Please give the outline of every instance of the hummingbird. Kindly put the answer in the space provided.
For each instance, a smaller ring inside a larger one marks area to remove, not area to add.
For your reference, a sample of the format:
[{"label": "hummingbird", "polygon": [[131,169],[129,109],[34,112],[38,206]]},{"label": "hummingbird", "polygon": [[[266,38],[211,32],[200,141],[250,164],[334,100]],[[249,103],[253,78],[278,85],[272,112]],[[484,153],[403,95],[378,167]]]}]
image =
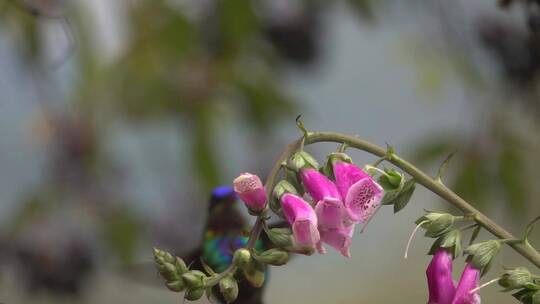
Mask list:
[{"label": "hummingbird", "polygon": [[[246,218],[237,208],[238,197],[231,186],[218,186],[212,191],[208,208],[208,215],[204,231],[201,240],[201,245],[199,249],[192,253],[185,260],[187,264],[192,263],[191,269],[203,270],[203,262],[217,272],[223,272],[232,262],[234,251],[247,245],[248,239],[245,233],[248,224]],[[263,304],[264,285],[260,288],[254,287],[239,275],[239,294],[235,303],[240,304]],[[261,235],[254,248],[258,251],[262,251],[272,247],[271,242],[267,239],[266,235]],[[213,288],[213,295],[222,303],[226,303],[220,293],[218,288]],[[268,271],[266,271],[266,277],[268,277]]]}]

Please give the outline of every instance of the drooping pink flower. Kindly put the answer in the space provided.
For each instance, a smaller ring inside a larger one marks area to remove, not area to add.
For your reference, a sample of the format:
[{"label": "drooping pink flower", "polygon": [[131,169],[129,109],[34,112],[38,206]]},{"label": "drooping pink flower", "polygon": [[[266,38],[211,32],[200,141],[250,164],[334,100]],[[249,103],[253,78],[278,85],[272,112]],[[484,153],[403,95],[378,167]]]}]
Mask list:
[{"label": "drooping pink flower", "polygon": [[479,282],[481,271],[473,267],[469,261],[466,266],[462,274],[456,290],[454,298],[451,304],[480,304],[481,302],[480,296],[478,292],[471,293],[471,291],[479,286]]},{"label": "drooping pink flower", "polygon": [[260,211],[264,209],[266,205],[267,199],[266,193],[263,185],[259,177],[250,173],[243,173],[233,181],[234,190],[239,196],[244,203],[253,211]]},{"label": "drooping pink flower", "polygon": [[321,252],[320,239],[320,235],[318,229],[317,230],[318,222],[317,217],[314,210],[311,205],[298,196],[286,192],[281,198],[281,204],[284,216],[288,222],[292,227],[294,239],[296,244],[295,245],[300,247],[317,249]]},{"label": "drooping pink flower", "polygon": [[333,169],[336,180],[336,184],[342,196],[345,198],[344,205],[346,209],[349,221],[353,223],[364,222],[371,217],[379,206],[383,193],[382,187],[369,175],[355,165],[338,161],[333,164]]},{"label": "drooping pink flower", "polygon": [[426,271],[429,293],[428,304],[451,304],[455,294],[456,289],[452,277],[452,255],[447,249],[439,248],[435,253]]},{"label": "drooping pink flower", "polygon": [[311,168],[305,168],[300,171],[300,178],[306,190],[310,195],[313,199],[314,203],[317,203],[325,198],[333,198],[339,200],[343,200],[336,186],[332,181],[315,169]]},{"label": "drooping pink flower", "polygon": [[319,201],[315,207],[315,210],[318,220],[319,229],[328,229],[343,228],[345,225],[345,217],[346,213],[343,202],[341,200],[327,197]]},{"label": "drooping pink flower", "polygon": [[351,242],[355,224],[341,228],[329,229],[324,229],[320,230],[321,237],[321,241],[331,246],[341,253],[344,257],[351,257],[349,249]]}]

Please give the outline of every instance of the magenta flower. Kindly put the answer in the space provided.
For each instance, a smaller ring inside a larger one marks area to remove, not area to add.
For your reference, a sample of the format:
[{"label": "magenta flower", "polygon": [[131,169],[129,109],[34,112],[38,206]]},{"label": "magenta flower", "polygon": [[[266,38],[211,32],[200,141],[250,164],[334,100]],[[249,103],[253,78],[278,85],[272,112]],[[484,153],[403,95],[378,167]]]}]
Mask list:
[{"label": "magenta flower", "polygon": [[318,229],[317,230],[318,222],[317,217],[311,205],[298,196],[286,192],[281,198],[281,205],[285,218],[292,227],[295,245],[299,247],[312,249],[317,248],[320,252],[324,250],[320,247],[320,235]]},{"label": "magenta flower", "polygon": [[355,225],[351,225],[346,227],[333,229],[324,229],[320,231],[321,235],[321,241],[331,246],[341,253],[344,257],[351,257],[350,253],[349,248],[351,244],[352,235],[353,235]]},{"label": "magenta flower", "polygon": [[318,219],[319,229],[328,229],[343,228],[345,225],[345,217],[346,213],[342,200],[326,197],[317,203],[315,207],[315,211]]},{"label": "magenta flower", "polygon": [[345,199],[344,203],[347,213],[348,220],[352,223],[364,222],[371,217],[379,206],[383,193],[382,187],[369,175],[355,165],[338,161],[333,164],[333,169],[337,187],[340,193]]},{"label": "magenta flower", "polygon": [[241,199],[247,206],[250,210],[255,211],[261,211],[265,208],[267,200],[266,192],[262,183],[259,177],[250,173],[243,173],[233,181],[234,191],[238,194]]},{"label": "magenta flower", "polygon": [[430,263],[427,268],[426,273],[428,283],[429,295],[428,304],[451,304],[455,294],[455,288],[452,276],[452,255],[447,249],[439,248],[435,253]]},{"label": "magenta flower", "polygon": [[473,267],[469,261],[466,266],[463,272],[457,287],[454,298],[451,304],[480,304],[481,302],[480,295],[476,292],[470,292],[479,286],[479,282],[481,271]]},{"label": "magenta flower", "polygon": [[317,203],[325,198],[331,198],[339,200],[342,200],[342,197],[339,192],[334,183],[324,175],[315,169],[311,168],[305,168],[300,171],[300,178],[306,190],[310,195],[313,199],[314,203]]}]

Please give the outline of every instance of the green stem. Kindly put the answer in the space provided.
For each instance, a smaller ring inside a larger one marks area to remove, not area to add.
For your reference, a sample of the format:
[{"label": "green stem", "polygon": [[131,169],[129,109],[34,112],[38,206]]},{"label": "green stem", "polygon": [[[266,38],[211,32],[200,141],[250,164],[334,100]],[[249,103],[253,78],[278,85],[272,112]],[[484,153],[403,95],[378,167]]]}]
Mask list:
[{"label": "green stem", "polygon": [[[500,239],[517,239],[514,236],[485,215],[479,211],[443,184],[434,179],[397,155],[392,154],[392,157],[387,157],[386,160],[410,175],[419,183],[448,202],[467,215],[474,215],[474,220],[485,229]],[[370,153],[379,157],[383,157],[387,156],[387,151],[381,147],[356,137],[337,133],[327,132],[307,132],[303,138],[296,140],[287,146],[278,159],[271,170],[267,178],[265,186],[270,200],[272,190],[276,182],[282,162],[290,157],[299,147],[302,142],[306,145],[322,142],[327,142],[344,143],[351,147]],[[540,253],[531,246],[521,242],[507,244],[540,269]]]}]

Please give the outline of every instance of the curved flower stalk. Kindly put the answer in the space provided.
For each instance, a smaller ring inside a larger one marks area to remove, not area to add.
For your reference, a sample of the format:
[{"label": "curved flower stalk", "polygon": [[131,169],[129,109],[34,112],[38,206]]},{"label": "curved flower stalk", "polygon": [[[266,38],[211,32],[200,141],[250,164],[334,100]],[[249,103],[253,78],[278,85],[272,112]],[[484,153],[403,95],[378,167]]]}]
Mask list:
[{"label": "curved flower stalk", "polygon": [[[419,228],[425,228],[427,237],[437,238],[429,254],[434,255],[426,271],[429,293],[429,304],[478,304],[480,300],[479,291],[480,277],[487,272],[494,258],[503,244],[509,245],[533,264],[540,268],[540,255],[526,239],[532,228],[519,240],[461,198],[444,185],[440,175],[432,178],[395,154],[392,148],[384,149],[356,137],[336,133],[308,132],[300,122],[296,122],[305,135],[287,146],[272,168],[264,186],[258,177],[250,174],[243,174],[234,181],[235,190],[257,220],[251,230],[247,245],[235,252],[232,264],[222,273],[214,273],[212,269],[205,268],[206,273],[190,271],[182,261],[158,250],[155,259],[168,288],[174,291],[186,291],[185,298],[189,300],[197,298],[218,284],[230,303],[237,293],[235,280],[242,275],[255,286],[262,286],[265,265],[284,265],[290,253],[312,254],[316,250],[324,254],[322,243],[329,245],[345,256],[350,257],[349,249],[356,224],[367,222],[381,205],[393,205],[395,213],[404,208],[412,197],[416,184],[422,185],[460,210],[464,214],[456,216],[443,213],[429,212],[417,222]],[[540,279],[520,270],[498,280],[501,285],[506,284],[512,290],[521,289],[513,296],[523,303],[538,303],[530,301],[540,297]],[[461,233],[470,228],[475,228],[470,240],[472,244],[481,227],[499,238],[470,245],[464,252],[468,254],[467,264],[456,287],[452,277],[452,259],[461,255]],[[339,152],[329,154],[326,168],[320,168],[317,161],[304,150],[305,146],[319,142],[333,142],[341,144]],[[349,157],[342,153],[345,146],[362,150],[381,158],[366,172],[354,165]],[[278,216],[285,217],[291,228],[269,228],[266,224],[270,211],[267,206]],[[258,252],[253,248],[263,229],[276,248],[263,252]],[[471,221],[475,224],[464,227],[454,227],[458,222]],[[376,168],[385,161],[397,168]],[[282,170],[284,179],[277,182]],[[304,189],[310,197],[303,197]],[[448,159],[440,168],[446,168]]]}]

